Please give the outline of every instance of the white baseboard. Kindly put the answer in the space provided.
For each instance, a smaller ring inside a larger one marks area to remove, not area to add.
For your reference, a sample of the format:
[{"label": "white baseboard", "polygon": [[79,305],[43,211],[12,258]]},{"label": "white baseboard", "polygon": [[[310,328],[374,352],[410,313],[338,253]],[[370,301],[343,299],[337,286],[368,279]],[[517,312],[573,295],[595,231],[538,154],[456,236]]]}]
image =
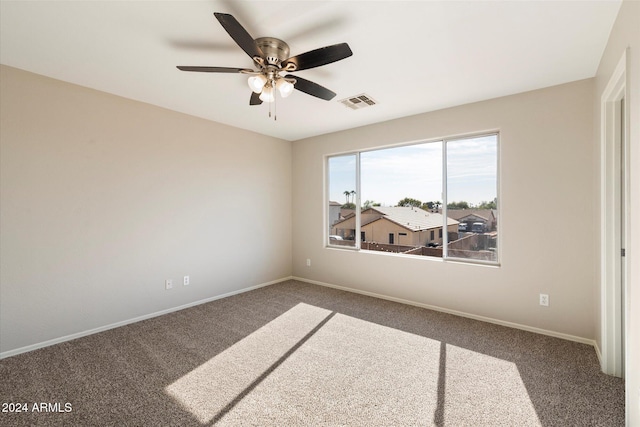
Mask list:
[{"label": "white baseboard", "polygon": [[501,320],[467,313],[403,299],[375,293],[303,278],[294,276],[289,276],[227,293],[145,315],[76,333],[0,353],[0,359],[2,359],[86,336],[167,314],[202,304],[289,280],[294,280],[369,296],[450,314],[513,328],[594,346],[599,361],[601,361],[601,353],[595,340],[585,338]]},{"label": "white baseboard", "polygon": [[38,343],[0,353],[0,359],[2,359],[24,353],[46,347],[61,343],[108,330],[167,314],[234,295],[250,291],[292,279],[294,278],[290,276],[268,282],[208,298],[175,307],[144,315],[92,329],[68,335]]},{"label": "white baseboard", "polygon": [[602,354],[600,349],[595,340],[594,342],[594,346],[598,360],[599,364],[599,366],[603,367],[603,363]]},{"label": "white baseboard", "polygon": [[458,311],[431,305],[389,296],[326,283],[294,276],[291,279],[303,282],[328,287],[378,298],[432,310],[490,323],[522,330],[535,333],[554,337],[585,344],[590,345],[594,347],[599,358],[600,356],[595,340],[529,326],[473,314]]}]

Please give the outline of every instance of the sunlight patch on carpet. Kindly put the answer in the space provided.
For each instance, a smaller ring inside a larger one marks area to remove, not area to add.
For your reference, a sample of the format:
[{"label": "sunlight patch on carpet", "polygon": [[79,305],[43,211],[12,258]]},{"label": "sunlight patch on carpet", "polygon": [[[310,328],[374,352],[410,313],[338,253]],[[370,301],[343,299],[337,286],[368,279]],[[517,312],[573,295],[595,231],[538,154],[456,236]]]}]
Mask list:
[{"label": "sunlight patch on carpet", "polygon": [[431,419],[437,406],[437,394],[440,342],[341,314],[337,314],[282,365],[241,401],[221,425],[236,425],[249,418],[258,425],[415,425]]},{"label": "sunlight patch on carpet", "polygon": [[209,423],[230,403],[250,386],[256,379],[327,317],[331,311],[301,303],[291,309],[226,350],[166,387],[166,392],[202,423]]},{"label": "sunlight patch on carpet", "polygon": [[301,303],[168,386],[165,391],[204,424],[213,422],[217,425],[320,425],[503,425],[534,426],[540,423],[515,364],[510,362],[424,337]]}]

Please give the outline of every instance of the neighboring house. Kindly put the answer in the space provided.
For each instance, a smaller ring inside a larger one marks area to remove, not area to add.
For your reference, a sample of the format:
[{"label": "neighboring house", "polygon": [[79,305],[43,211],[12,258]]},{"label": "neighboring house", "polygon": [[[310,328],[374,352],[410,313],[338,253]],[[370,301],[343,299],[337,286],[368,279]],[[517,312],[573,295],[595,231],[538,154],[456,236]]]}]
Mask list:
[{"label": "neighboring house", "polygon": [[329,219],[328,223],[331,225],[339,221],[343,218],[341,215],[341,210],[342,204],[334,201],[330,201],[329,204]]},{"label": "neighboring house", "polygon": [[341,219],[344,219],[350,216],[355,215],[355,209],[347,208],[341,208],[340,211]]},{"label": "neighboring house", "polygon": [[[443,239],[442,230],[443,218],[441,214],[426,211],[416,207],[375,207],[366,209],[361,212],[361,241],[411,246],[424,246],[442,244]],[[346,239],[355,239],[355,213],[334,225],[332,234],[338,235]],[[458,221],[448,218],[447,227],[449,233],[457,233]]]},{"label": "neighboring house", "polygon": [[447,209],[447,217],[453,219],[461,223],[467,224],[467,230],[472,230],[472,224],[479,222],[483,223],[486,231],[495,231],[497,228],[497,218],[496,211],[491,209]]},{"label": "neighboring house", "polygon": [[355,240],[355,213],[350,213],[332,226],[332,230],[330,232],[331,235],[339,236],[346,240]]},{"label": "neighboring house", "polygon": [[347,218],[355,217],[355,209],[343,208],[344,204],[334,201],[330,201],[329,204],[329,235],[337,235],[345,239],[349,238],[353,239],[353,236],[349,237],[348,231],[343,231],[343,234],[334,233],[334,224],[335,224]]}]

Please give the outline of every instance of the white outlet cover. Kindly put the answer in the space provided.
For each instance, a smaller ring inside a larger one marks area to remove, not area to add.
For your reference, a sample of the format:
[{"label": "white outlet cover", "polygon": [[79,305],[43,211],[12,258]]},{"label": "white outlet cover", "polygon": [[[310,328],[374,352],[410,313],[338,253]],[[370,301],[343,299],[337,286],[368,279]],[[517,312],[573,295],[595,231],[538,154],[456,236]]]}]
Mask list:
[{"label": "white outlet cover", "polygon": [[173,288],[173,284],[171,279],[167,279],[165,282],[165,288],[168,290]]},{"label": "white outlet cover", "polygon": [[184,276],[183,281],[183,285],[186,286],[190,284],[190,280],[189,276]]},{"label": "white outlet cover", "polygon": [[547,294],[540,294],[539,299],[539,301],[540,305],[545,306],[549,306],[549,295]]}]

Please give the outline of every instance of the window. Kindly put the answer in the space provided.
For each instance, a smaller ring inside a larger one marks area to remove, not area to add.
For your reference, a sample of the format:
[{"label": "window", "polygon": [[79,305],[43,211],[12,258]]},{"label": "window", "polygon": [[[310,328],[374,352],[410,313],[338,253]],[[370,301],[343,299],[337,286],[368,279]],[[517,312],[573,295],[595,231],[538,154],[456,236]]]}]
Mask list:
[{"label": "window", "polygon": [[[336,156],[328,159],[328,186],[331,199],[329,203],[329,207],[327,219],[329,234],[329,244],[348,247],[356,247],[357,243],[355,239],[356,231],[358,228],[356,224],[356,176],[357,154],[349,154],[351,155]],[[338,203],[341,198],[345,203]]]},{"label": "window", "polygon": [[498,263],[498,133],[464,138],[454,138],[332,156],[328,157],[326,162],[328,214],[328,245],[373,251],[391,252],[415,256],[427,256]]},{"label": "window", "polygon": [[446,178],[447,216],[457,221],[466,221],[471,223],[471,229],[463,233],[457,229],[449,230],[447,242],[447,257],[497,262],[498,221],[497,196],[498,180],[497,182],[498,138],[496,134],[479,137],[446,141]]}]

